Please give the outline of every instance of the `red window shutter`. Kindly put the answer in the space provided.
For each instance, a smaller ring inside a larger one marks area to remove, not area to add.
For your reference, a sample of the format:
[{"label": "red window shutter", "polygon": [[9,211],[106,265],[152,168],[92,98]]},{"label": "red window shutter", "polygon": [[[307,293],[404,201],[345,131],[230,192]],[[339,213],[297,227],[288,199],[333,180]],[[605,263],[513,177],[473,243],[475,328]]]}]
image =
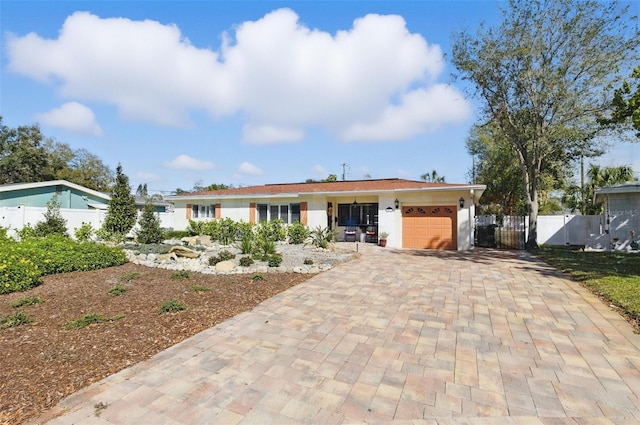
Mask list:
[{"label": "red window shutter", "polygon": [[251,224],[255,224],[256,220],[256,204],[254,203],[250,203],[249,216],[249,223]]},{"label": "red window shutter", "polygon": [[221,217],[221,204],[215,204],[215,219],[220,219]]},{"label": "red window shutter", "polygon": [[186,207],[186,216],[187,220],[190,220],[192,217],[192,204],[187,204]]},{"label": "red window shutter", "polygon": [[301,224],[306,226],[308,224],[307,203],[308,202],[301,202],[300,205],[300,220]]}]

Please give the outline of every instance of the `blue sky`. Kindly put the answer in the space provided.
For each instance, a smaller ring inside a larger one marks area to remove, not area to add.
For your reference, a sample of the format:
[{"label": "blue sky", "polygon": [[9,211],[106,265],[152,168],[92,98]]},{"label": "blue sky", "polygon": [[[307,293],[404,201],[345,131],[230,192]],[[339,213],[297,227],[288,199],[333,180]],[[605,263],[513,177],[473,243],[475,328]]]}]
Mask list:
[{"label": "blue sky", "polygon": [[[133,187],[146,182],[151,192],[168,192],[178,188],[189,189],[196,183],[246,185],[292,182],[325,178],[329,173],[342,177],[344,163],[347,179],[400,177],[414,180],[434,169],[450,183],[467,183],[472,160],[464,148],[469,129],[477,117],[477,104],[465,96],[465,87],[451,79],[450,50],[452,33],[466,27],[474,31],[482,21],[491,24],[498,21],[500,2],[490,1],[79,1],[0,1],[0,26],[2,30],[0,109],[4,124],[11,127],[39,123],[45,135],[96,154],[113,169],[120,162]],[[637,145],[617,145],[597,162],[605,166],[630,165],[640,172],[640,150]],[[634,2],[635,14],[640,12],[639,2]]]}]

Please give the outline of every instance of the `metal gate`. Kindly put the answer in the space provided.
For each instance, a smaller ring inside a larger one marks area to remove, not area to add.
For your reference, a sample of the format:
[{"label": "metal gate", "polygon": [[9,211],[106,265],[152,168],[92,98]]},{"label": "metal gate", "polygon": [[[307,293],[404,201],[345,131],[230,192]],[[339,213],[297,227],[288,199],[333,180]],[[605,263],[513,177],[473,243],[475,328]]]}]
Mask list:
[{"label": "metal gate", "polygon": [[526,216],[507,216],[485,215],[475,217],[474,245],[480,247],[487,247],[503,249],[512,249],[525,250],[527,220]]}]

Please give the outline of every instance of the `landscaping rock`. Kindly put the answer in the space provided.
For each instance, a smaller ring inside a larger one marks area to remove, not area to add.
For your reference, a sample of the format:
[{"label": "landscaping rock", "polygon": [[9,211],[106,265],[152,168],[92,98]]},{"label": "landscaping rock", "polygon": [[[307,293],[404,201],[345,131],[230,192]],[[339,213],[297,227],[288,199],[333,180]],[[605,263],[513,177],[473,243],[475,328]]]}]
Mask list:
[{"label": "landscaping rock", "polygon": [[197,258],[200,256],[200,252],[185,247],[179,246],[174,246],[170,249],[170,253],[175,253],[178,257],[193,258]]},{"label": "landscaping rock", "polygon": [[234,270],[236,267],[235,263],[229,260],[225,261],[218,262],[215,266],[215,270],[219,272],[226,272]]}]

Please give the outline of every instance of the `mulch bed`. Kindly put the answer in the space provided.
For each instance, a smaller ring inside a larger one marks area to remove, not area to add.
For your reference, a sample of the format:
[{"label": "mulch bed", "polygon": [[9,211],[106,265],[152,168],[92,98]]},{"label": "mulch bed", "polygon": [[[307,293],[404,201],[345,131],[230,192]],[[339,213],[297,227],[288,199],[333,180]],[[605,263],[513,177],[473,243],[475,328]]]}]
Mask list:
[{"label": "mulch bed", "polygon": [[[174,271],[128,264],[95,271],[69,273],[44,277],[43,285],[25,292],[0,295],[0,319],[22,310],[33,319],[33,323],[0,330],[0,424],[16,424],[37,416],[56,405],[63,398],[89,385],[155,354],[197,333],[240,313],[251,309],[263,301],[307,279],[311,275],[280,273],[263,274],[266,280],[253,279],[251,274],[223,275],[210,275],[191,273],[187,279],[179,279]],[[65,324],[94,312],[108,318],[123,317],[113,321],[90,325],[81,329],[64,330]],[[158,314],[162,303],[172,299],[185,303],[186,310],[173,313]],[[28,296],[41,297],[45,302],[15,309],[10,303]],[[117,283],[128,289],[124,295],[116,296],[107,293]],[[208,291],[194,291],[194,285],[207,287]]]}]

